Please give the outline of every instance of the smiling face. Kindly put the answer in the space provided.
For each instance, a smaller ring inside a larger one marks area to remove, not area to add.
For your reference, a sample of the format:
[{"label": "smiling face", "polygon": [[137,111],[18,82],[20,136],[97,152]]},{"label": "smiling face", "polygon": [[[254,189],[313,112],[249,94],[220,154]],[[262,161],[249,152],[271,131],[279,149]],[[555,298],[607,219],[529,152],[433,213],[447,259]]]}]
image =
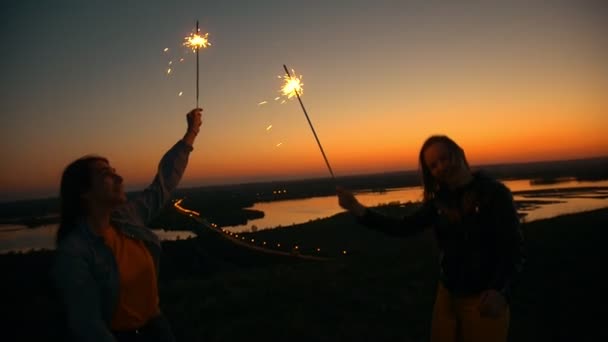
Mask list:
[{"label": "smiling face", "polygon": [[90,164],[91,176],[91,187],[82,197],[87,201],[89,206],[99,206],[112,208],[127,201],[123,186],[123,178],[117,174],[115,169],[111,167],[107,161],[103,160],[96,160]]},{"label": "smiling face", "polygon": [[430,145],[424,150],[423,155],[424,162],[430,173],[436,181],[449,185],[456,185],[460,179],[467,174],[468,168],[463,158],[455,151],[451,151],[445,143],[437,142]]}]

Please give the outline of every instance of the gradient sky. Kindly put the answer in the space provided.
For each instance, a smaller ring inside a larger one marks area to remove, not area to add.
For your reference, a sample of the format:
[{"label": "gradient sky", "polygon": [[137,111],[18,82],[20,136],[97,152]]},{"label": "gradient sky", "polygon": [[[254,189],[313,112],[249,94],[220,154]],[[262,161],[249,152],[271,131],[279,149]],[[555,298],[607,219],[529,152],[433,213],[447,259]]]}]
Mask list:
[{"label": "gradient sky", "polygon": [[[203,32],[209,32],[212,46],[200,53],[201,103],[205,110],[203,126],[181,186],[187,186],[328,176],[327,170],[298,102],[276,103],[283,63],[303,75],[305,104],[336,175],[416,169],[418,149],[427,136],[439,133],[449,135],[463,146],[472,164],[583,158],[608,155],[608,40],[605,35],[608,7],[603,1],[502,2],[468,1],[447,4],[429,1],[128,1],[12,1],[3,1],[0,10],[2,76],[0,86],[0,201],[57,195],[61,172],[70,161],[89,153],[104,155],[125,179],[130,190],[140,188],[153,178],[159,158],[185,131],[185,114],[195,106],[195,58],[180,44],[199,19]],[[166,73],[170,59],[176,62],[171,75]]]}]

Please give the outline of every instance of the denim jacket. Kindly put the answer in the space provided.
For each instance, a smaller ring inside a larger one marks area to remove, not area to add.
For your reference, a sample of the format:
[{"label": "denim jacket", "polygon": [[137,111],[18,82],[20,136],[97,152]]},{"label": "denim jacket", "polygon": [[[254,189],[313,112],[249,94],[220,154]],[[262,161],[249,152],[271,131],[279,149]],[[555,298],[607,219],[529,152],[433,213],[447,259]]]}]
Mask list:
[{"label": "denim jacket", "polygon": [[[58,245],[52,270],[52,277],[65,305],[68,327],[74,338],[79,341],[115,341],[109,327],[114,312],[118,303],[119,285],[118,267],[113,253],[100,236],[94,234],[86,222],[82,219],[74,228]],[[111,222],[118,230],[126,235],[144,242],[153,258],[158,275],[161,248],[159,238],[145,226],[157,215],[170,198],[171,193],[177,186],[185,170],[192,147],[180,140],[164,155],[159,164],[158,171],[151,185],[134,198],[118,208],[112,213]]]}]

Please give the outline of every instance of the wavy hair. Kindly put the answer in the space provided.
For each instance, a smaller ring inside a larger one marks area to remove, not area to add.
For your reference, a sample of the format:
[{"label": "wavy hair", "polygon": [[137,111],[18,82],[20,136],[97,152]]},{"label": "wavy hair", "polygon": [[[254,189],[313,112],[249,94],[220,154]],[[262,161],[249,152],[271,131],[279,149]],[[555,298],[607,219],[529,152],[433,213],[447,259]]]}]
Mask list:
[{"label": "wavy hair", "polygon": [[456,162],[460,158],[464,161],[465,167],[470,168],[463,149],[452,139],[444,135],[434,135],[426,139],[421,148],[419,154],[419,168],[423,185],[423,201],[425,202],[434,198],[436,193],[440,189],[442,185],[432,174],[429,168],[424,161],[424,154],[427,148],[436,143],[441,143],[446,146],[450,154],[450,159],[452,163]]},{"label": "wavy hair", "polygon": [[57,244],[70,233],[74,228],[78,219],[86,216],[87,212],[86,206],[82,195],[90,189],[92,184],[92,164],[97,161],[103,161],[108,162],[107,158],[89,155],[78,159],[69,164],[63,172],[61,180],[60,191],[60,222],[56,237]]}]

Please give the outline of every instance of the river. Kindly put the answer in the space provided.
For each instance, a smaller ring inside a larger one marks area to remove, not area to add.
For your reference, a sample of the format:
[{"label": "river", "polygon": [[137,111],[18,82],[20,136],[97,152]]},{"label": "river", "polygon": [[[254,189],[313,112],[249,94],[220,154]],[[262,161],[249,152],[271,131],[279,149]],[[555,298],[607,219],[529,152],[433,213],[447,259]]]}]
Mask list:
[{"label": "river", "polygon": [[[608,187],[608,180],[593,182],[579,182],[574,180],[553,184],[534,185],[528,180],[516,180],[502,182],[513,192],[515,201],[533,200],[548,201],[552,203],[539,205],[526,210],[526,222],[553,217],[565,214],[579,212],[608,207],[607,190],[579,193],[574,196],[566,196],[546,194],[542,196],[531,198],[516,193],[522,191],[556,189],[567,189],[593,187]],[[245,232],[254,229],[261,230],[307,222],[316,219],[332,216],[342,211],[338,205],[336,196],[325,196],[302,199],[255,203],[250,209],[259,210],[265,212],[265,218],[253,220],[246,225],[223,227],[233,232]],[[38,227],[33,229],[20,225],[0,225],[0,253],[27,251],[33,249],[53,249],[57,224]],[[422,187],[408,187],[404,188],[389,189],[385,192],[360,191],[356,193],[358,200],[365,205],[372,206],[384,203],[406,203],[410,201],[415,202],[421,200]],[[190,231],[176,231],[154,230],[162,240],[172,240],[188,238],[195,235]]]}]

